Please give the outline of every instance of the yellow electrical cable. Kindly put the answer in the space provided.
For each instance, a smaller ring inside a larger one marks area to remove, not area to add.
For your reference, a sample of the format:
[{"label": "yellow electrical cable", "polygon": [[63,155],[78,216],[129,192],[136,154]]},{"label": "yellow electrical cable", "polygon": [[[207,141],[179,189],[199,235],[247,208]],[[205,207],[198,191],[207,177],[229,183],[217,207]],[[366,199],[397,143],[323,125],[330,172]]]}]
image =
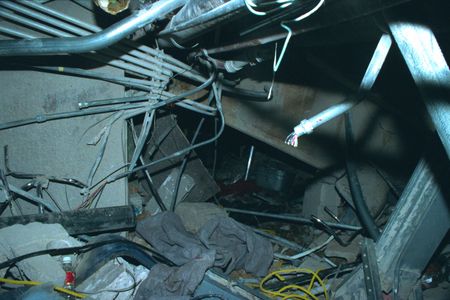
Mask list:
[{"label": "yellow electrical cable", "polygon": [[[309,269],[303,268],[294,268],[292,269],[288,269],[278,270],[270,273],[265,277],[261,280],[259,286],[260,290],[268,295],[282,298],[284,300],[291,299],[314,300],[318,300],[318,297],[314,295],[311,291],[316,281],[320,284],[323,290],[324,294],[325,300],[328,300],[328,295],[326,287],[323,281],[316,272]],[[269,290],[264,287],[264,284],[271,279],[275,278],[282,282],[285,281],[285,277],[282,275],[291,274],[294,273],[308,273],[312,275],[312,277],[308,288],[303,287],[295,284],[285,286],[275,291]],[[297,293],[293,293],[294,289],[298,291],[306,295],[301,295]],[[285,292],[290,291],[292,292]]]},{"label": "yellow electrical cable", "polygon": [[[15,280],[11,279],[3,278],[0,277],[0,282],[16,285],[30,285],[34,286],[43,284],[43,282],[31,281]],[[86,295],[79,293],[73,291],[68,289],[56,286],[53,286],[54,290],[55,290],[59,292],[67,294],[81,299],[86,298]]]}]

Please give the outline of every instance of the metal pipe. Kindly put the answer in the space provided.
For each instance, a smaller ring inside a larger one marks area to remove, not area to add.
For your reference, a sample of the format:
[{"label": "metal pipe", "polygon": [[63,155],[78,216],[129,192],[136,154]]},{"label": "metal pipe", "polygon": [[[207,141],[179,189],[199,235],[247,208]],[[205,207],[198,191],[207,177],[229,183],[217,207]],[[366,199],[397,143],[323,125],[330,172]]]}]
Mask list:
[{"label": "metal pipe", "polygon": [[[202,82],[207,79],[195,72],[191,71],[191,67],[165,53],[160,50],[154,49],[144,45],[139,45],[129,40],[122,40],[123,45],[117,44],[116,47],[122,51],[127,52],[130,54],[148,61],[157,65],[159,64],[163,64],[165,68],[173,72],[179,73],[185,76],[189,76],[193,79]],[[102,29],[95,25],[87,23],[46,6],[33,1],[22,1],[17,1],[22,4],[49,15],[80,27],[92,33],[92,32],[96,33],[101,31]],[[165,63],[161,62],[165,60]]]},{"label": "metal pipe", "polygon": [[[143,77],[151,76],[151,71],[147,70],[135,65],[129,64],[119,60],[112,60],[106,56],[96,53],[89,54],[80,54],[80,56],[113,66],[119,68],[137,75]],[[4,32],[10,35],[18,37],[24,37],[30,39],[36,38],[36,36],[19,30],[14,28],[8,28],[4,26],[0,26],[0,32]],[[147,81],[146,85],[153,86],[151,87],[159,88],[164,87],[162,83],[154,81]],[[33,24],[37,22],[31,21]]]},{"label": "metal pipe", "polygon": [[34,37],[24,32],[18,31],[17,29],[13,28],[6,27],[4,26],[0,26],[0,33],[2,33],[6,34],[10,36],[17,37],[22,38],[20,39],[34,38]]},{"label": "metal pipe", "polygon": [[[314,225],[313,221],[307,218],[290,216],[279,214],[266,213],[246,210],[231,208],[224,208],[226,211],[231,212],[244,214],[248,214],[258,216],[271,218],[301,223],[309,225]],[[330,227],[343,230],[347,230],[356,231],[361,230],[361,227],[357,226],[335,223],[323,222]]]},{"label": "metal pipe", "polygon": [[[103,29],[95,25],[87,23],[63,13],[46,6],[33,1],[19,0],[21,1],[17,1],[22,4],[49,15],[73,24],[85,29],[91,32],[99,32]],[[170,63],[169,65],[165,65],[167,68],[175,72],[181,72],[184,70],[189,70],[191,67],[157,49],[154,49],[144,45],[139,45],[129,40],[122,40],[123,44],[134,49],[137,49],[143,52],[151,55]],[[191,74],[188,71],[187,74]]]},{"label": "metal pipe", "polygon": [[323,111],[308,119],[302,120],[294,129],[295,134],[299,137],[303,135],[312,133],[314,129],[348,111],[366,97],[367,94],[372,87],[382,67],[391,47],[392,43],[391,37],[387,34],[383,34],[378,43],[368,67],[360,84],[358,93],[355,98],[350,98],[340,103],[331,106]]},{"label": "metal pipe", "polygon": [[[7,18],[14,21],[42,31],[58,37],[74,37],[74,35],[85,36],[90,34],[90,32],[78,28],[64,22],[34,11],[15,3],[5,1],[0,3],[0,5],[7,8],[40,21],[45,22],[56,27],[63,29],[64,31],[59,30],[29,19],[19,16],[7,11],[0,9],[0,16]],[[159,80],[168,81],[170,76],[172,76],[171,72],[155,65],[131,56],[125,53],[121,53],[112,49],[105,49],[101,51],[114,58],[119,58],[134,64],[142,69],[146,69],[150,70],[146,72],[148,76]]]},{"label": "metal pipe", "polygon": [[[334,1],[322,8],[321,13],[323,17],[320,22],[308,22],[308,26],[303,25],[299,28],[292,30],[292,36],[294,36],[310,32],[329,27],[334,27],[340,24],[360,18],[369,16],[386,10],[389,8],[397,6],[412,0],[403,0],[383,1],[384,3],[374,2],[368,1],[368,2],[348,0],[343,0],[339,1]],[[261,37],[244,41],[240,41],[236,43],[209,49],[206,50],[208,54],[215,54],[234,51],[256,46],[263,45],[285,39],[287,35],[286,31],[280,33],[268,35]],[[352,7],[352,9],[348,9],[342,10],[343,7]],[[354,4],[365,4],[360,6],[354,6]],[[340,10],[339,14],[335,13]]]},{"label": "metal pipe", "polygon": [[[79,36],[86,36],[91,34],[91,32],[72,25],[70,24],[39,12],[31,10],[16,3],[7,1],[2,1],[0,4],[1,5],[15,11],[60,28],[66,31]],[[159,67],[155,64],[161,65],[161,62],[151,57],[136,50],[122,49],[124,47],[114,46],[112,47],[125,52],[125,54],[123,54],[111,49],[105,49],[104,52],[128,61],[134,63],[139,66],[144,66],[151,70],[162,73],[168,76],[173,76],[172,72],[164,68]],[[60,37],[73,37],[73,35],[64,33],[56,35]],[[129,54],[135,55],[137,57],[146,60],[145,62],[130,56]],[[18,2],[22,4],[27,4],[22,1]],[[149,64],[147,61],[151,62],[153,64]]]},{"label": "metal pipe", "polygon": [[98,50],[109,46],[116,43],[130,34],[152,22],[162,17],[185,4],[186,0],[160,0],[148,8],[141,10],[98,33],[83,37],[57,38],[43,38],[28,40],[13,41],[9,40],[0,41],[0,56],[41,55],[67,53],[83,53]]}]

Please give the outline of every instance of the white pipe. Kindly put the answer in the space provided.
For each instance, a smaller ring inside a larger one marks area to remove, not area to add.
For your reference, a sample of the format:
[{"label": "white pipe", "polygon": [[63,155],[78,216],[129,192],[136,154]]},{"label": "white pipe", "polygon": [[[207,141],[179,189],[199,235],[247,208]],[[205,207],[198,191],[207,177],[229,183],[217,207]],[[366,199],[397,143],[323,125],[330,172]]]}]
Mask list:
[{"label": "white pipe", "polygon": [[303,135],[312,133],[314,129],[342,114],[348,111],[362,100],[370,89],[371,89],[384,63],[392,43],[392,40],[389,34],[383,34],[378,43],[373,56],[365,73],[360,85],[357,98],[346,100],[338,104],[332,106],[319,113],[311,118],[302,120],[294,129],[294,132],[297,138]]}]

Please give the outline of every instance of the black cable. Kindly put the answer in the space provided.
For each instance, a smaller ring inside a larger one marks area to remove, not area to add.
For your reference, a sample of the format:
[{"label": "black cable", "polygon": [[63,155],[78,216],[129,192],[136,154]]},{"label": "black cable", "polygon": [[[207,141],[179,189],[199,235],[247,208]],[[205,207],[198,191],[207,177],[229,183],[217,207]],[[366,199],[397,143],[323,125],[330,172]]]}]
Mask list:
[{"label": "black cable", "polygon": [[116,243],[120,243],[131,244],[151,253],[156,259],[170,266],[174,266],[174,263],[165,257],[161,254],[152,249],[145,246],[128,240],[122,239],[113,239],[105,241],[91,243],[81,246],[72,247],[55,249],[49,249],[41,250],[25,254],[8,260],[0,263],[0,269],[6,268],[11,266],[25,259],[38,256],[45,255],[52,255],[50,256],[60,255],[77,254],[87,252],[96,248],[106,245]]},{"label": "black cable", "polygon": [[345,114],[345,130],[347,149],[346,153],[345,168],[347,173],[347,177],[351,193],[357,214],[358,217],[362,226],[370,237],[375,241],[377,241],[380,235],[378,228],[366,204],[360,183],[357,173],[357,169],[356,164],[354,159],[355,155],[354,146],[354,138],[352,129],[352,125],[350,112]]},{"label": "black cable", "polygon": [[[304,285],[310,283],[312,278],[312,274],[307,274],[301,273],[300,275],[291,277],[292,278],[287,278],[281,282],[277,281],[273,282],[268,282],[264,285],[268,288],[273,289],[279,289],[285,286],[294,284],[297,285]],[[335,267],[318,271],[317,274],[320,278],[324,279],[331,276],[336,275],[336,274],[341,276],[345,274],[349,273],[359,266],[360,262],[356,261],[350,263],[342,264]]]},{"label": "black cable", "polygon": [[8,122],[0,124],[0,130],[5,129],[22,126],[35,123],[42,123],[47,121],[68,118],[77,117],[96,114],[139,108],[157,109],[164,106],[174,103],[200,91],[210,86],[215,80],[216,76],[214,71],[208,80],[202,84],[188,91],[167,99],[152,105],[123,105],[115,107],[100,108],[83,111],[75,111],[63,112],[47,114],[37,115],[33,118],[24,119],[15,121]]},{"label": "black cable", "polygon": [[[171,211],[175,211],[176,204],[179,190],[183,173],[188,161],[191,152],[187,152],[189,153],[186,153],[181,165],[179,169],[179,171],[175,184],[175,189],[173,193],[171,205],[170,207]],[[201,129],[205,121],[205,118],[202,118],[199,123],[194,134],[190,144],[192,147],[195,143]],[[214,94],[212,90],[208,98],[208,105],[210,105],[212,101]]]},{"label": "black cable", "polygon": [[[156,89],[162,88],[162,86],[149,86],[139,82],[137,82],[139,79],[128,78],[124,77],[112,77],[102,74],[77,68],[63,67],[33,66],[29,66],[13,63],[8,63],[6,64],[22,66],[40,71],[65,75],[72,75],[84,78],[89,78],[113,83],[125,86],[134,89],[141,90],[147,92],[152,92]],[[142,102],[147,101],[153,97],[149,95],[144,95],[140,96],[126,97],[100,100],[88,102],[80,102],[80,109],[95,106],[109,105]],[[210,116],[214,116],[216,112],[209,112],[202,110],[201,106],[193,106],[197,103],[188,103],[183,101],[176,104],[183,108],[202,114]]]},{"label": "black cable", "polygon": [[268,102],[272,100],[272,98],[268,98],[268,93],[265,91],[258,91],[239,88],[227,85],[223,85],[223,91],[230,94],[240,96],[239,99],[242,100],[246,100],[256,102]]},{"label": "black cable", "polygon": [[[210,139],[176,152],[170,155],[149,163],[141,166],[134,169],[112,177],[113,178],[106,178],[107,182],[110,183],[120,179],[128,176],[136,172],[140,171],[165,161],[178,157],[195,149],[203,146],[215,141],[220,137],[224,130],[225,126],[225,119],[222,108],[221,99],[219,98],[216,103],[219,114],[222,121],[221,127],[217,135]],[[202,60],[207,66],[211,70],[211,75],[208,80],[201,85],[191,90],[174,97],[165,101],[166,105],[186,97],[206,88],[214,82],[216,78],[215,66],[207,60]],[[98,182],[92,186],[98,185],[100,183]],[[153,109],[160,108],[155,106],[154,106]]]},{"label": "black cable", "polygon": [[62,112],[47,114],[39,114],[32,118],[30,118],[8,122],[0,124],[0,130],[32,124],[37,123],[43,123],[48,121],[69,118],[105,113],[138,108],[143,108],[148,105],[124,105],[116,107],[99,108],[83,111],[74,111]]},{"label": "black cable", "polygon": [[[143,84],[132,78],[120,77],[113,77],[109,76],[99,73],[77,68],[65,67],[38,66],[26,66],[26,67],[37,70],[45,72],[58,74],[75,76],[84,78],[88,78],[105,81],[116,84],[122,85],[130,88],[134,88],[146,91],[151,91],[157,87],[148,86]],[[18,63],[13,65],[19,65]]]}]

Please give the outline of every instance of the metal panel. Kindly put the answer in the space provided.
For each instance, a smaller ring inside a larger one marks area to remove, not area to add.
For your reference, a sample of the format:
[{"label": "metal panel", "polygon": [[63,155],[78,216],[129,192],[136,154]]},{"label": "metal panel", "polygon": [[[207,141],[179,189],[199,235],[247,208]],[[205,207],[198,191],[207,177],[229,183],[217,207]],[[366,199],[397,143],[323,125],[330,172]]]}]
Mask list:
[{"label": "metal panel", "polygon": [[[383,290],[388,292],[393,291],[394,298],[406,299],[412,291],[421,273],[450,227],[450,215],[449,204],[445,197],[448,193],[445,181],[448,176],[448,164],[442,164],[442,155],[433,154],[433,159],[423,160],[419,163],[402,195],[397,207],[376,246],[376,252]],[[336,294],[336,299],[358,299],[367,298],[364,285],[362,268],[360,268],[339,288]]]}]

